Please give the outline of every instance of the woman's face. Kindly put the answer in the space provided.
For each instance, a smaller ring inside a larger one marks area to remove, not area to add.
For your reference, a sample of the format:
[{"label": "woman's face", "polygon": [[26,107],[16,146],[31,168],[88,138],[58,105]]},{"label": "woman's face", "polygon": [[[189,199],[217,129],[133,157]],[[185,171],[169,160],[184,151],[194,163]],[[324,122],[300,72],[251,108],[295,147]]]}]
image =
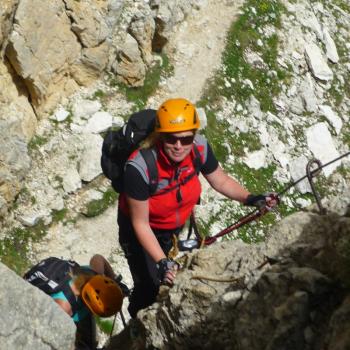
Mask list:
[{"label": "woman's face", "polygon": [[177,163],[182,161],[191,152],[194,136],[194,132],[190,130],[186,131],[174,133],[162,133],[162,137],[164,152],[168,156],[170,160]]}]

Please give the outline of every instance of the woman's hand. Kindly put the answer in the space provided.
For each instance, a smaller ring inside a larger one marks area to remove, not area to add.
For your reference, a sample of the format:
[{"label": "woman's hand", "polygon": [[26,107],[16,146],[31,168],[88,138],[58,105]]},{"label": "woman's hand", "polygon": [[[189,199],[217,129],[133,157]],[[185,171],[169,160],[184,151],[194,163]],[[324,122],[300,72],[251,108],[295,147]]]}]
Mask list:
[{"label": "woman's hand", "polygon": [[276,206],[279,204],[279,199],[277,194],[273,192],[268,192],[270,193],[265,193],[256,195],[252,194],[248,195],[244,203],[247,206],[253,206],[259,209],[260,210],[264,209],[271,210]]},{"label": "woman's hand", "polygon": [[164,258],[157,262],[158,276],[159,280],[162,284],[166,284],[170,286],[172,286],[178,270],[179,268],[179,264],[172,260]]}]

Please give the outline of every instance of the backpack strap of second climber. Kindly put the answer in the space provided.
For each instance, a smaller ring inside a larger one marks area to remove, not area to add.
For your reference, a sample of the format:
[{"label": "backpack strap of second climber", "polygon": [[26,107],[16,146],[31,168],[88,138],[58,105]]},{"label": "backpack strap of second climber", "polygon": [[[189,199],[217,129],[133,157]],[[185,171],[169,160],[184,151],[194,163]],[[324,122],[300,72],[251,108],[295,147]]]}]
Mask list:
[{"label": "backpack strap of second climber", "polygon": [[79,308],[79,304],[77,298],[73,292],[69,283],[66,283],[62,286],[61,290],[62,292],[65,296],[71,307],[72,311],[72,315],[75,315],[78,311],[80,307]]}]

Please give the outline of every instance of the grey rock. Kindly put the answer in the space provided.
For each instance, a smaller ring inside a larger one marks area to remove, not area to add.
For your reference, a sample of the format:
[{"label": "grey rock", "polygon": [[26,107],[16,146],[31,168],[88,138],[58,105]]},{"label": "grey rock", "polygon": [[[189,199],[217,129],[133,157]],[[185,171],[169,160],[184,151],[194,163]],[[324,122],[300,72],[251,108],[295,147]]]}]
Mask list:
[{"label": "grey rock", "polygon": [[76,328],[72,320],[50,297],[28,283],[18,276],[4,265],[0,263],[0,271],[2,278],[6,280],[6,288],[0,288],[0,320],[1,326],[0,338],[1,348],[6,349],[27,350],[27,349],[50,350],[74,349],[75,334]]},{"label": "grey rock", "polygon": [[341,282],[349,278],[345,271],[348,261],[343,259],[344,249],[349,243],[350,219],[335,215],[321,216],[310,213],[297,213],[286,218],[274,227],[265,243],[248,245],[238,241],[228,241],[188,254],[172,288],[162,287],[156,303],[146,309],[139,312],[137,318],[128,326],[122,337],[116,335],[107,349],[115,349],[117,343],[121,349],[131,331],[133,344],[143,344],[142,348],[174,349],[189,348],[211,349],[216,348],[250,350],[273,349],[297,349],[316,348],[321,344],[332,344],[346,348],[350,340],[348,328],[349,304],[348,292],[342,293]]},{"label": "grey rock", "polygon": [[101,165],[100,164],[102,146],[103,138],[99,135],[85,134],[83,140],[83,150],[80,158],[79,167],[79,174],[82,180],[88,182],[92,181],[96,177],[102,173]]},{"label": "grey rock", "polygon": [[141,54],[137,41],[129,34],[127,34],[124,42],[121,46],[119,50],[118,59],[118,64],[116,68],[116,71],[121,81],[122,81],[129,85],[134,86],[140,86],[143,84],[146,72],[145,66],[142,59]]},{"label": "grey rock", "polygon": [[330,106],[326,105],[323,105],[319,106],[320,115],[321,115],[325,116],[330,124],[334,129],[337,135],[338,134],[339,134],[343,125],[343,123],[340,117],[334,112]]},{"label": "grey rock", "polygon": [[[332,137],[329,131],[326,123],[317,123],[306,130],[307,143],[310,150],[314,155],[318,159],[324,164],[329,162],[336,158],[340,155],[336,147]],[[324,175],[328,176],[341,164],[341,160],[340,160],[330,165],[323,169]]]},{"label": "grey rock", "polygon": [[327,63],[324,59],[320,49],[319,48],[316,44],[312,43],[305,45],[305,57],[309,67],[312,73],[316,78],[321,80],[322,81],[328,81],[333,79],[333,73],[327,64]]},{"label": "grey rock", "polygon": [[334,41],[329,33],[328,29],[324,28],[323,31],[323,41],[325,45],[326,49],[327,58],[333,63],[338,63],[339,61],[339,57],[336,46],[334,42]]}]

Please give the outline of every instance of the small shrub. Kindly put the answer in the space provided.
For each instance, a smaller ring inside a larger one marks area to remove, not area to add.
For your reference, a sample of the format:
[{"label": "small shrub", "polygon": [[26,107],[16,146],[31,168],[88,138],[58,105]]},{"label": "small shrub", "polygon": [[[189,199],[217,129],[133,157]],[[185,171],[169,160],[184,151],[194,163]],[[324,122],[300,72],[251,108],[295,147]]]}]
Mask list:
[{"label": "small shrub", "polygon": [[99,200],[95,200],[90,202],[87,206],[87,210],[85,215],[88,217],[93,217],[97,216],[101,214],[111,206],[117,200],[118,196],[118,194],[111,188],[110,188],[103,194],[103,198]]}]

